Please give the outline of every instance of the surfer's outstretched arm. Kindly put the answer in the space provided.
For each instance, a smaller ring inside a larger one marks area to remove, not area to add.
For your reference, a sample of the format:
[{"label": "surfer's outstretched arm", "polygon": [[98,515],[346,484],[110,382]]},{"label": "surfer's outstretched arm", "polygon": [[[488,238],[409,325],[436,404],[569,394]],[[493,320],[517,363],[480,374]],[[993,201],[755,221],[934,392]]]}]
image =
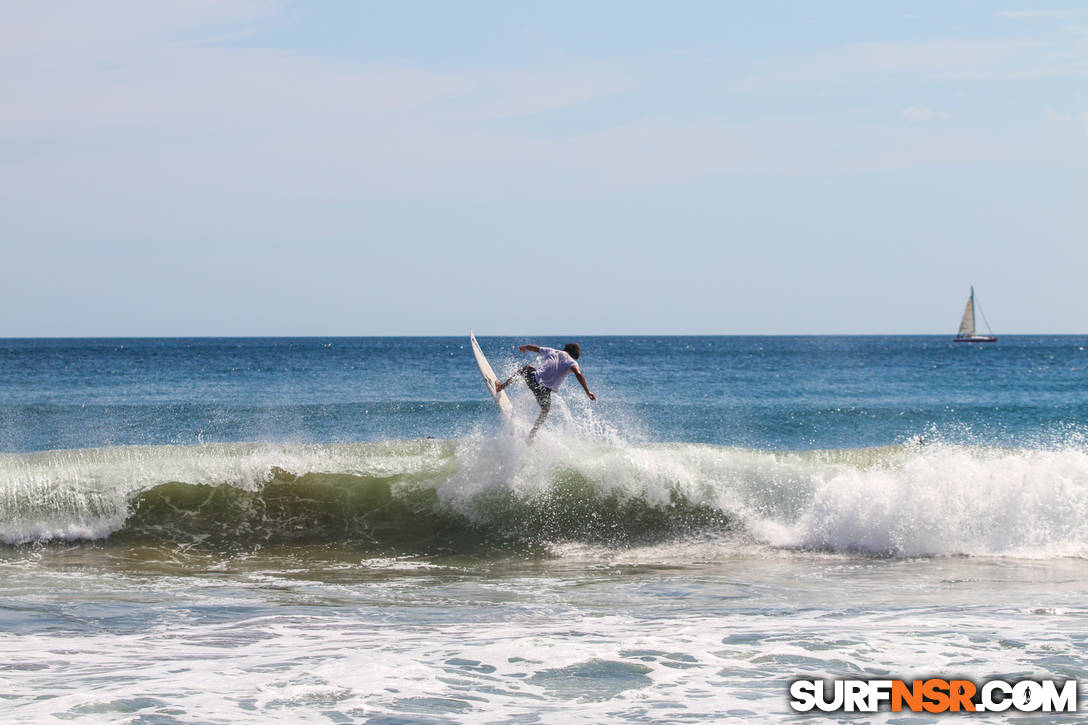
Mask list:
[{"label": "surfer's outstretched arm", "polygon": [[590,400],[595,402],[596,396],[590,391],[585,377],[578,367],[571,369],[582,386]]},{"label": "surfer's outstretched arm", "polygon": [[540,353],[541,351],[540,347],[536,345],[529,344],[519,346],[519,351],[523,353],[528,352]]}]

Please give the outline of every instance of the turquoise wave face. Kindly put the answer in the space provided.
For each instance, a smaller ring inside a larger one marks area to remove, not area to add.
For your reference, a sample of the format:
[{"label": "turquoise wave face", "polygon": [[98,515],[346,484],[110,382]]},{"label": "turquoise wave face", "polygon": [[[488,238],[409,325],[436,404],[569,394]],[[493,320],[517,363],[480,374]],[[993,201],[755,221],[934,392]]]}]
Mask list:
[{"label": "turquoise wave face", "polygon": [[363,549],[386,553],[431,553],[470,549],[488,544],[488,532],[453,512],[443,511],[437,504],[434,488],[421,482],[419,476],[366,477],[343,474],[311,473],[299,476],[275,468],[270,481],[253,491],[226,484],[164,483],[133,496],[130,515],[112,538],[124,542],[150,544],[180,544],[227,551],[270,545],[349,543]]},{"label": "turquoise wave face", "polygon": [[884,556],[975,555],[1039,558],[1088,556],[1088,453],[1080,440],[1047,449],[1004,449],[915,442],[891,447],[779,453],[699,444],[632,444],[552,436],[527,447],[519,435],[321,445],[230,444],[101,448],[0,456],[0,540],[13,546],[50,542],[93,541],[240,552],[267,546],[342,544],[381,554],[473,553],[494,550],[542,551],[571,542],[617,547],[648,546],[699,536],[750,553],[799,550],[864,553]]},{"label": "turquoise wave face", "polygon": [[228,551],[271,545],[339,543],[376,554],[468,553],[493,549],[537,549],[557,541],[577,541],[619,546],[653,542],[727,527],[728,517],[711,506],[693,504],[674,490],[667,506],[602,490],[576,472],[560,472],[538,496],[524,497],[508,491],[478,495],[471,503],[471,514],[442,505],[433,481],[426,476],[375,478],[336,474],[307,474],[297,477],[277,469],[271,481],[253,492],[230,485],[171,483],[159,485],[134,497],[129,517],[111,539],[131,543],[189,545]]}]

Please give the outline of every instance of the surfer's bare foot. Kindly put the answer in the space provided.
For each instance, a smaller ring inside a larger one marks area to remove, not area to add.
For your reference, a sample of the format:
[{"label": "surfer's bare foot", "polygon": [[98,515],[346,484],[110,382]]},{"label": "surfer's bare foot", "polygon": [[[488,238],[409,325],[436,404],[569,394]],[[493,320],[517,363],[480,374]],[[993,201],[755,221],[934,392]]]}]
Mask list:
[{"label": "surfer's bare foot", "polygon": [[504,384],[497,381],[494,384],[494,389],[496,393],[500,392],[504,389],[505,385]]}]

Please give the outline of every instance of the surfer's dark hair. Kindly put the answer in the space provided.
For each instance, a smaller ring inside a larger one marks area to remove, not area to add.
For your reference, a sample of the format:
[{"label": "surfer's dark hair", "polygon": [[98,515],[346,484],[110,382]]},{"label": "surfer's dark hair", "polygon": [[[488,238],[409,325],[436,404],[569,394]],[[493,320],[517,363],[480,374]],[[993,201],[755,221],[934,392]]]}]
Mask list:
[{"label": "surfer's dark hair", "polygon": [[578,343],[569,343],[563,346],[563,350],[569,354],[573,359],[578,360],[580,356],[580,347]]}]

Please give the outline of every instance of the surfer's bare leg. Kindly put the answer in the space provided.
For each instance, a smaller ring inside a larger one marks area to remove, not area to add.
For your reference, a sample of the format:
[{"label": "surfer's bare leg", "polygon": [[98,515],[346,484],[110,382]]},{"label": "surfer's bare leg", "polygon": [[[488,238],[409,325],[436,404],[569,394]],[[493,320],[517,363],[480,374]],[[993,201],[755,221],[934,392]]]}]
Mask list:
[{"label": "surfer's bare leg", "polygon": [[527,364],[521,368],[513,375],[504,382],[496,384],[495,392],[500,392],[511,384],[511,383],[516,377],[523,376],[526,368],[530,368],[530,365]]},{"label": "surfer's bare leg", "polygon": [[528,441],[532,442],[537,432],[548,416],[550,409],[550,404],[541,407],[541,411],[528,437]]}]

